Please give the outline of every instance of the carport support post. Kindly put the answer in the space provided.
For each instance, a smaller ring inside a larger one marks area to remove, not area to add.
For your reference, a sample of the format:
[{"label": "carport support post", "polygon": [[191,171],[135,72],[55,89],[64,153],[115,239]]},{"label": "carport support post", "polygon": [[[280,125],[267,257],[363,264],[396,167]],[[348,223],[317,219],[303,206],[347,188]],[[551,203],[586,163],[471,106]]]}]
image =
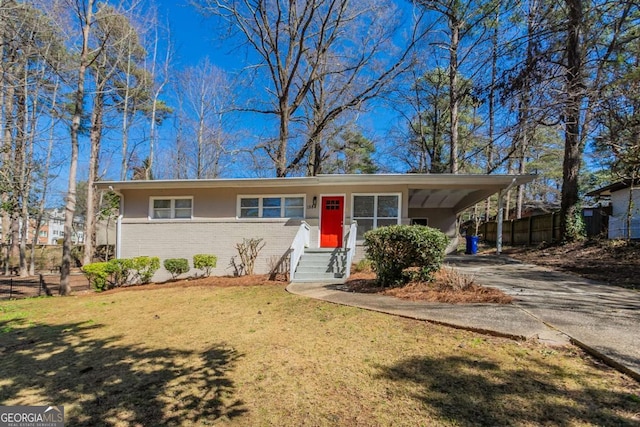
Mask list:
[{"label": "carport support post", "polygon": [[516,183],[516,178],[513,178],[511,182],[505,189],[501,190],[498,194],[498,209],[497,226],[496,247],[496,251],[497,255],[500,255],[502,251],[502,238],[503,230],[504,208],[503,197]]},{"label": "carport support post", "polygon": [[503,222],[504,211],[503,202],[503,197],[504,191],[500,191],[498,195],[498,203],[497,221],[496,244],[496,251],[497,255],[500,255],[502,251],[502,244]]}]

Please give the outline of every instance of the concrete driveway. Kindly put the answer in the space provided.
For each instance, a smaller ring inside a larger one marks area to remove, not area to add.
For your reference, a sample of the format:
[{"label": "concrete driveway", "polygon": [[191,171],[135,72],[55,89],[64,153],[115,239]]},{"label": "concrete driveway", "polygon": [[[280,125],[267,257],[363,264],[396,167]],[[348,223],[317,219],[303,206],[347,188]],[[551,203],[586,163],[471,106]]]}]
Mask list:
[{"label": "concrete driveway", "polygon": [[458,255],[448,257],[446,262],[461,272],[473,276],[478,283],[499,288],[516,298],[515,305],[550,327],[562,332],[576,344],[612,365],[640,380],[640,292],[599,283],[568,274],[552,271],[545,268],[518,262],[506,257],[490,256],[473,256]]},{"label": "concrete driveway", "polygon": [[401,316],[430,321],[475,331],[517,338],[535,339],[552,344],[565,344],[570,341],[623,372],[640,381],[640,292],[604,285],[574,276],[519,262],[503,256],[473,256],[458,255],[447,257],[445,263],[465,274],[473,276],[477,283],[498,288],[517,299],[513,304],[447,304],[409,301],[387,296],[348,292],[337,283],[292,283],[286,288],[289,292],[304,296]]}]

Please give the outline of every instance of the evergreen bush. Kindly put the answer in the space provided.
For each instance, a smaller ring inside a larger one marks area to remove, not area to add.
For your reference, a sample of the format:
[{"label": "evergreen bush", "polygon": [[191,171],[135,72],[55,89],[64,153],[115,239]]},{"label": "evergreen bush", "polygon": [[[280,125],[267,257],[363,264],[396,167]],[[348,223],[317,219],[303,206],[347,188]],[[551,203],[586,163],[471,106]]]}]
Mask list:
[{"label": "evergreen bush", "polygon": [[143,256],[130,259],[113,259],[107,262],[98,262],[86,265],[81,269],[89,281],[92,287],[97,291],[101,291],[130,284],[139,283],[143,284],[148,283],[155,272],[160,266],[159,258],[155,257],[150,257]]},{"label": "evergreen bush", "polygon": [[107,271],[109,274],[110,288],[123,286],[132,283],[129,281],[130,277],[130,272],[132,268],[133,264],[132,259],[113,259],[107,262]]},{"label": "evergreen bush", "polygon": [[189,266],[187,258],[171,258],[169,259],[165,259],[163,263],[165,269],[170,272],[174,280],[179,276],[189,271]]},{"label": "evergreen bush", "polygon": [[209,277],[212,270],[216,267],[217,263],[217,258],[215,255],[205,254],[197,254],[193,256],[193,264],[194,268],[202,270],[205,277]]},{"label": "evergreen bush", "polygon": [[93,289],[99,292],[104,290],[109,289],[109,280],[108,262],[99,262],[95,263],[88,264],[82,267],[82,271],[87,278],[89,282]]},{"label": "evergreen bush", "polygon": [[439,230],[425,226],[413,225],[396,225],[394,226],[382,227],[366,232],[364,236],[367,256],[371,261],[379,283],[383,286],[396,286],[405,284],[409,281],[413,280],[430,281],[434,272],[438,271],[444,259],[445,251],[449,239]]},{"label": "evergreen bush", "polygon": [[141,257],[136,257],[131,260],[132,262],[131,268],[134,272],[135,276],[139,282],[139,283],[144,284],[149,283],[151,279],[155,273],[160,267],[160,261],[158,257],[139,256]]}]

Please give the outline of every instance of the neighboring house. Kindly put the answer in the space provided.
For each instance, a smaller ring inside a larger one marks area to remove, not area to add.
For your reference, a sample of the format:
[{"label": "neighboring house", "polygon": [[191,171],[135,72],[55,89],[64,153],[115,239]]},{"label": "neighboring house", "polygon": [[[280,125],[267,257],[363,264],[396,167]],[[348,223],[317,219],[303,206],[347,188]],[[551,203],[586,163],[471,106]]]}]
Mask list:
[{"label": "neighboring house", "polygon": [[[632,187],[630,180],[623,180],[615,183],[587,193],[587,196],[595,197],[599,199],[610,200],[611,212],[608,223],[608,239],[628,238],[628,220],[630,219],[631,239],[640,239],[640,181],[635,182]],[[631,199],[631,207],[629,205]]]},{"label": "neighboring house", "polygon": [[115,246],[116,238],[116,222],[115,218],[110,218],[106,219],[101,219],[97,221],[95,225],[96,227],[95,236],[96,234],[96,246],[101,246],[106,245]]},{"label": "neighboring house", "polygon": [[[38,234],[37,245],[58,245],[60,241],[64,238],[64,210],[55,208],[45,210]],[[96,245],[115,245],[115,220],[99,220],[96,224]],[[83,244],[85,240],[84,237],[84,228],[85,226],[83,217],[76,217],[73,222],[72,239],[72,244]],[[36,228],[36,220],[33,218],[29,218],[27,229],[27,243],[30,245],[33,240],[33,234]],[[21,237],[23,226],[22,228],[22,220],[19,225],[19,232]],[[3,237],[3,231],[0,224],[0,241]]]},{"label": "neighboring house", "polygon": [[[65,215],[63,209],[54,208],[45,210],[40,232],[39,243],[41,238],[44,243],[41,244],[55,245],[64,238],[64,227]],[[75,217],[73,223],[73,227],[72,242],[75,244],[80,244],[84,243],[84,220],[79,217]]]},{"label": "neighboring house", "polygon": [[[440,229],[452,239],[449,250],[457,246],[456,215],[467,208],[508,186],[529,183],[534,177],[530,175],[393,174],[389,175],[327,175],[295,178],[186,180],[98,182],[98,189],[117,191],[121,198],[121,213],[117,228],[116,253],[118,257],[157,256],[163,260],[169,258],[188,258],[190,263],[194,254],[207,253],[219,257],[215,275],[231,274],[230,259],[237,254],[236,245],[245,239],[260,238],[266,243],[256,262],[256,273],[267,273],[282,259],[290,266],[293,280],[333,279],[347,276],[351,262],[365,256],[361,246],[363,234],[370,229],[393,224],[421,224]],[[160,271],[154,279],[159,280],[168,277]]]},{"label": "neighboring house", "polygon": [[62,210],[54,209],[46,210],[43,219],[43,229],[46,224],[47,232],[48,232],[46,244],[53,245],[57,244],[58,239],[64,239],[64,213]]}]

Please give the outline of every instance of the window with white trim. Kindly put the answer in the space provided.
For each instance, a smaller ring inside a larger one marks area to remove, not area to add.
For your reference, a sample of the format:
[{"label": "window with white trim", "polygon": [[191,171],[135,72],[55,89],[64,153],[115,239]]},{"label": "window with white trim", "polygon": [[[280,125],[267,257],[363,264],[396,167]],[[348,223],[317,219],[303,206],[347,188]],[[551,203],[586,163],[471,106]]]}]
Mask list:
[{"label": "window with white trim", "polygon": [[179,198],[152,198],[151,201],[150,217],[153,219],[192,219],[192,211],[193,201],[191,197],[181,197]]},{"label": "window with white trim", "polygon": [[304,218],[304,212],[305,200],[304,196],[270,196],[239,196],[239,202],[238,217],[243,218]]},{"label": "window with white trim", "polygon": [[400,224],[401,219],[400,214],[400,194],[362,194],[353,196],[353,218],[358,224],[357,240],[362,240],[365,232],[379,227]]}]

